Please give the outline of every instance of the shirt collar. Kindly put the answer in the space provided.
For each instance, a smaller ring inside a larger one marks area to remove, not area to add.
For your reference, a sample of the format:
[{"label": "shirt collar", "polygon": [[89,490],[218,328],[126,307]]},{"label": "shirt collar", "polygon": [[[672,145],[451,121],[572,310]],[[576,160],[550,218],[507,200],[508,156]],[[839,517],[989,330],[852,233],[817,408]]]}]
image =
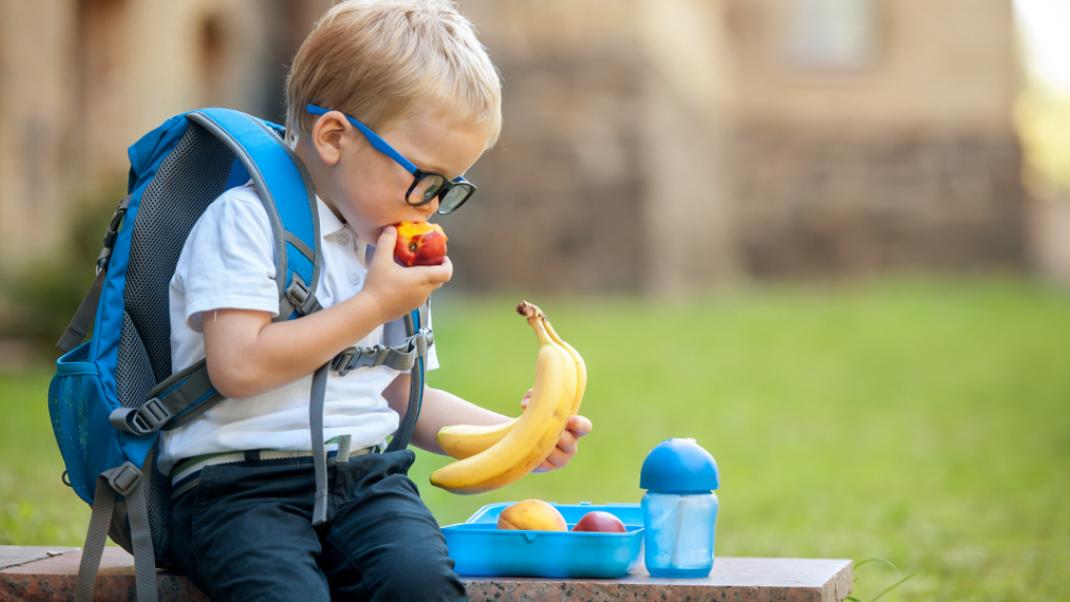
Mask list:
[{"label": "shirt collar", "polygon": [[320,233],[321,237],[327,240],[334,241],[338,238],[340,232],[347,230],[346,224],[341,221],[322,199],[318,195],[316,196]]},{"label": "shirt collar", "polygon": [[328,243],[345,245],[355,243],[354,247],[357,257],[361,264],[367,267],[370,257],[374,250],[374,246],[361,239],[352,228],[340,220],[324,201],[318,195],[316,196],[321,238]]}]

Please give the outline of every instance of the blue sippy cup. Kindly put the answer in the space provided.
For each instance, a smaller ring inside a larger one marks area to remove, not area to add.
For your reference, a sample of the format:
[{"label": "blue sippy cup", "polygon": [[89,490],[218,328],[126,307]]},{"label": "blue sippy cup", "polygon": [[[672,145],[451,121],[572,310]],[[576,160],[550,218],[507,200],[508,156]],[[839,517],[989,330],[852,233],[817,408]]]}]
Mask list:
[{"label": "blue sippy cup", "polygon": [[654,577],[697,578],[706,577],[712,569],[714,559],[715,523],[719,500],[713,491],[719,488],[718,469],[714,458],[691,438],[672,438],[660,443],[647,456],[641,468],[640,487],[648,491],[642,499],[645,532],[644,537],[644,559],[649,574]]}]

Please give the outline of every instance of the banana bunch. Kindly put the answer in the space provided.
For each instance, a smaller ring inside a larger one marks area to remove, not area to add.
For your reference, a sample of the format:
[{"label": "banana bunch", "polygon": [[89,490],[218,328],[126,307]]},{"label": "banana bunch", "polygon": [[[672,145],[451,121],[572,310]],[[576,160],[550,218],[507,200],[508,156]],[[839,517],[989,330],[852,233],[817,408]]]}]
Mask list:
[{"label": "banana bunch", "polygon": [[517,311],[526,318],[536,337],[539,347],[536,361],[535,382],[530,400],[522,415],[504,423],[492,426],[453,425],[440,429],[436,437],[443,450],[458,460],[433,472],[430,476],[431,484],[456,493],[478,493],[501,487],[517,480],[541,464],[554,449],[571,415],[576,414],[582,401],[587,379],[585,363],[577,351],[559,337],[540,308],[524,300],[517,307]]}]

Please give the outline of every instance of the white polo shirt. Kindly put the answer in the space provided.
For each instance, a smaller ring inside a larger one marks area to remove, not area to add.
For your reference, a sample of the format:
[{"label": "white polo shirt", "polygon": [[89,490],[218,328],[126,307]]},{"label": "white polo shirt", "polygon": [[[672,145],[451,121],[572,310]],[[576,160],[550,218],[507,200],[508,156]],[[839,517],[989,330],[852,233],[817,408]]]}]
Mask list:
[{"label": "white polo shirt", "polygon": [[[169,297],[173,372],[183,369],[205,357],[202,319],[211,319],[211,310],[226,308],[260,310],[278,316],[279,304],[273,256],[273,236],[268,216],[252,183],[225,191],[197,221],[185,243],[170,284]],[[309,405],[312,374],[255,396],[223,399],[188,424],[162,434],[158,467],[166,475],[178,460],[204,454],[257,449],[310,450]],[[348,433],[353,449],[380,444],[399,427],[399,419],[381,393],[401,372],[385,366],[355,369],[342,378],[332,370],[327,379],[324,412],[324,439]],[[366,257],[369,247],[317,197],[322,265],[316,296],[325,309],[360,292],[367,275]],[[354,345],[368,346],[384,342],[382,324]],[[428,371],[439,366],[433,345],[426,361]],[[229,361],[244,361],[238,356]]]}]

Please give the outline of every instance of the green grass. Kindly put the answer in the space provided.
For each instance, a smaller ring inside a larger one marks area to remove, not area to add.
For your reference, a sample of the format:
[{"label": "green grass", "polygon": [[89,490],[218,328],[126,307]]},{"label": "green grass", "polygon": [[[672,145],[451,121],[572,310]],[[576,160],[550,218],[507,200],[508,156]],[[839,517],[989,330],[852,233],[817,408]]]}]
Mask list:
[{"label": "green grass", "polygon": [[[463,520],[484,503],[530,497],[557,501],[638,502],[638,472],[645,453],[666,436],[693,436],[717,457],[722,479],[717,536],[718,555],[881,558],[917,575],[882,600],[976,599],[981,600],[1058,599],[1070,598],[1070,410],[1070,297],[1018,279],[933,280],[902,278],[850,285],[769,287],[669,303],[617,298],[532,298],[552,316],[556,328],[587,358],[590,380],[583,411],[596,425],[567,470],[532,476],[494,493],[457,497],[427,485],[427,474],[446,460],[422,453],[412,476],[442,524]],[[46,416],[47,369],[0,376],[0,397],[8,414],[0,424],[0,543],[80,545],[89,511],[58,481],[61,468]],[[527,327],[513,311],[515,297],[469,298],[443,296],[436,304],[436,339],[443,368],[429,377],[432,384],[512,415],[531,380],[535,345]],[[899,578],[891,568],[875,561],[857,571],[855,595],[868,600]]]}]

